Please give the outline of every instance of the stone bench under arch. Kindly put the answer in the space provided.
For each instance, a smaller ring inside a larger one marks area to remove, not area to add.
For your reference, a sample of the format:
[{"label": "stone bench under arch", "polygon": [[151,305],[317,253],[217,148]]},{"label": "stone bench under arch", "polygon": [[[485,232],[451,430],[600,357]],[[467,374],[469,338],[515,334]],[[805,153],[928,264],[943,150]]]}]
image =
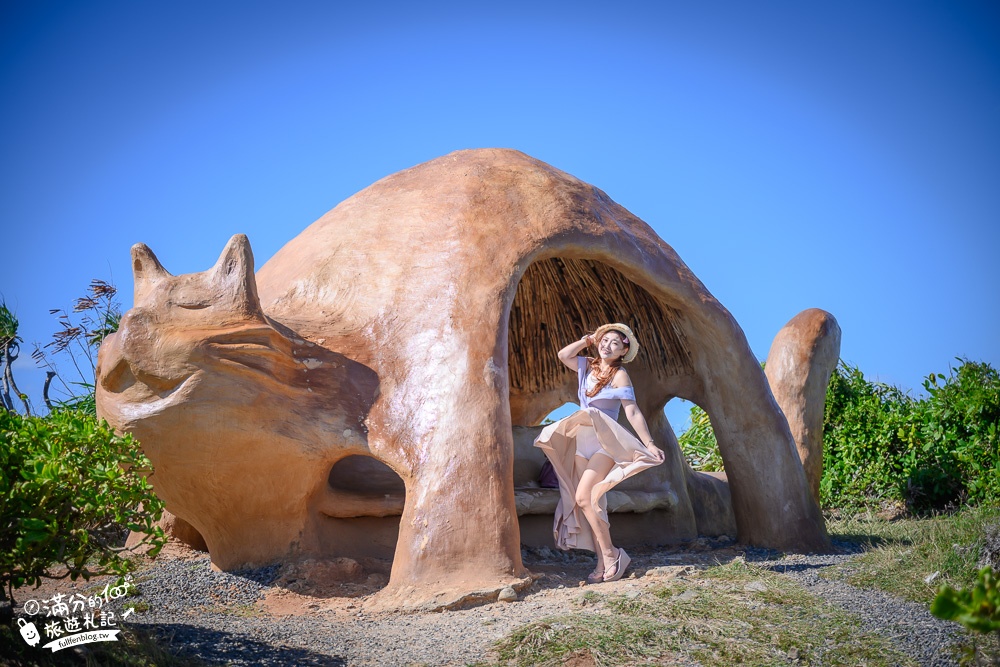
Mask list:
[{"label": "stone bench under arch", "polygon": [[[360,520],[358,530],[371,544],[371,548],[359,550],[356,540],[345,540],[347,548],[333,549],[330,556],[373,556],[390,559],[398,532],[398,517],[402,515],[405,502],[405,490],[401,481],[388,468],[380,465],[350,465],[351,460],[368,457],[350,457],[333,468],[330,484],[337,490],[320,509],[325,516],[342,520]],[[608,512],[616,516],[612,526],[616,542],[626,546],[637,544],[674,544],[700,536],[736,536],[735,519],[730,512],[717,512],[716,525],[701,525],[696,533],[679,532],[668,529],[681,509],[678,494],[670,488],[663,475],[651,474],[628,479],[607,494]],[[519,519],[521,543],[530,546],[553,546],[552,523],[559,496],[558,489],[540,487],[538,478],[545,455],[532,444],[542,427],[515,427],[513,431],[514,455],[513,478],[515,507]],[[724,475],[696,474],[714,482],[725,506],[727,488]]]}]

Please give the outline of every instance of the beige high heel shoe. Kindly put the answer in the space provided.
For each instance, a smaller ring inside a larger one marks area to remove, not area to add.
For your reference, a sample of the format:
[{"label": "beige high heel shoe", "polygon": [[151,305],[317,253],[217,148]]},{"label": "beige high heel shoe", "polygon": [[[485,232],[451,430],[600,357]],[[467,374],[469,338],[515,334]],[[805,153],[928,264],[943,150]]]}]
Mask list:
[{"label": "beige high heel shoe", "polygon": [[607,582],[619,580],[623,575],[631,561],[630,557],[628,555],[623,549],[619,548],[619,554],[617,560],[612,564],[611,569],[614,569],[614,574],[609,577],[606,573],[610,570],[605,569],[605,575],[603,581]]}]

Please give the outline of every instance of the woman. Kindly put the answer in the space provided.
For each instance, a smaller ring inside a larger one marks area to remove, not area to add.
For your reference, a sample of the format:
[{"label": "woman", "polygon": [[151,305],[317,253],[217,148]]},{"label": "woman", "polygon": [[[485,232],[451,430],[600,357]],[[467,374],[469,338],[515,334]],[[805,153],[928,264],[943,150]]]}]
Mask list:
[{"label": "woman", "polygon": [[[588,582],[614,581],[621,578],[630,562],[629,555],[612,544],[606,507],[605,493],[625,479],[645,469],[664,462],[664,454],[653,442],[644,418],[637,405],[630,379],[622,364],[632,361],[638,353],[638,344],[631,330],[622,323],[601,325],[594,333],[564,347],[558,354],[560,361],[578,373],[580,410],[567,417],[545,427],[533,444],[547,455],[559,480],[560,500],[555,513],[554,532],[556,546],[562,549],[579,548],[594,551],[597,556],[597,568],[588,577]],[[624,406],[626,415],[638,438],[616,422],[620,406]],[[591,358],[576,356],[590,346],[596,346],[598,356]]]}]

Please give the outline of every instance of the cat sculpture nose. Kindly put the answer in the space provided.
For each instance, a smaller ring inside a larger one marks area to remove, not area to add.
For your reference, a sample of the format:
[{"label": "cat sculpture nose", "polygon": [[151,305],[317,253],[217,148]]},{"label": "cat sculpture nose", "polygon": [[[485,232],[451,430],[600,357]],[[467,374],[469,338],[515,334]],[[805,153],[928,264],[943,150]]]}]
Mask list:
[{"label": "cat sculpture nose", "polygon": [[124,391],[135,382],[135,377],[124,355],[124,346],[122,342],[126,320],[128,313],[121,320],[118,331],[106,337],[102,342],[99,350],[97,367],[95,374],[97,381],[104,390],[117,394]]},{"label": "cat sculpture nose", "polygon": [[118,330],[103,341],[99,352],[96,376],[101,389],[118,395],[138,383],[145,386],[149,394],[162,396],[168,393],[190,374],[189,369],[174,359],[163,360],[151,358],[149,354],[150,341],[157,340],[161,347],[177,354],[188,351],[184,345],[167,345],[161,339],[166,337],[156,334],[156,326],[152,314],[142,308],[133,308],[121,318]]}]

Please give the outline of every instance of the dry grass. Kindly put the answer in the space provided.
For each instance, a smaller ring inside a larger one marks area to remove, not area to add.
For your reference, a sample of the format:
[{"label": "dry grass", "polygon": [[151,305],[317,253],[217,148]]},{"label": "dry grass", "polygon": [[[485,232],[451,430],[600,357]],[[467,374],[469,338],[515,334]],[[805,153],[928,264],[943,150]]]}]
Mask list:
[{"label": "dry grass", "polygon": [[[967,587],[975,579],[986,527],[1000,521],[1000,507],[966,509],[954,514],[886,521],[865,513],[828,521],[828,531],[831,536],[861,542],[866,545],[866,552],[841,566],[824,570],[822,577],[844,580],[861,588],[877,588],[896,596],[929,605],[941,584],[946,583],[954,587]],[[928,582],[934,573],[939,573]]]},{"label": "dry grass", "polygon": [[652,588],[637,597],[592,595],[582,598],[590,609],[532,623],[517,630],[496,645],[500,665],[554,665],[586,650],[597,665],[693,663],[709,666],[786,664],[791,661],[828,665],[911,665],[916,663],[891,647],[885,638],[861,631],[857,619],[811,595],[793,581],[738,560],[702,571],[690,579],[676,579]]}]

